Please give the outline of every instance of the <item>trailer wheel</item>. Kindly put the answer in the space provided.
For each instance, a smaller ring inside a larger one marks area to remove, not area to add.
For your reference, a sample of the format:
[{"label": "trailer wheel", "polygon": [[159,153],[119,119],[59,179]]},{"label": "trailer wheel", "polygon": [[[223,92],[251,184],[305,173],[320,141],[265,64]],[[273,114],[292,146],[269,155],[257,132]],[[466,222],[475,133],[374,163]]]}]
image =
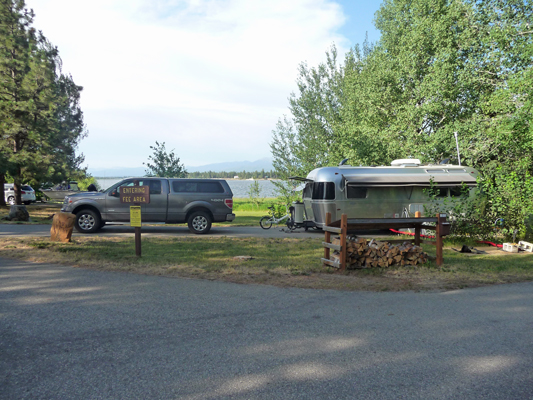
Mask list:
[{"label": "trailer wheel", "polygon": [[287,222],[287,226],[290,231],[294,231],[296,229],[296,225],[292,219],[289,219]]}]

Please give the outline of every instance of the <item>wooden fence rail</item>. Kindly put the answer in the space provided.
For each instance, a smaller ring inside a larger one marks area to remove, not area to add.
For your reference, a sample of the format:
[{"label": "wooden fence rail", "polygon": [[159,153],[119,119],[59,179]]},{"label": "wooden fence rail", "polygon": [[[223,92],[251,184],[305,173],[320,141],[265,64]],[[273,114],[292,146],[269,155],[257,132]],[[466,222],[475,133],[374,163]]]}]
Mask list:
[{"label": "wooden fence rail", "polygon": [[[391,240],[387,242],[396,242],[413,241],[418,246],[422,243],[427,243],[436,246],[436,262],[438,266],[443,265],[443,237],[450,233],[450,225],[446,220],[446,214],[437,214],[435,218],[366,218],[348,219],[346,214],[342,214],[341,219],[333,222],[331,220],[331,214],[327,212],[326,217],[325,226],[322,228],[325,233],[325,239],[323,243],[324,249],[324,256],[321,260],[324,265],[334,267],[344,271],[346,268],[347,245],[346,244],[348,231],[357,229],[364,230],[400,229],[410,228],[414,228],[415,232],[414,239],[408,240]],[[426,240],[422,240],[421,235],[421,229],[432,230],[436,230],[435,241]],[[340,252],[340,258],[339,262],[330,260],[330,250],[332,249]],[[339,234],[340,238],[340,245],[331,244],[331,233]],[[427,225],[429,223],[437,224],[435,226]]]}]

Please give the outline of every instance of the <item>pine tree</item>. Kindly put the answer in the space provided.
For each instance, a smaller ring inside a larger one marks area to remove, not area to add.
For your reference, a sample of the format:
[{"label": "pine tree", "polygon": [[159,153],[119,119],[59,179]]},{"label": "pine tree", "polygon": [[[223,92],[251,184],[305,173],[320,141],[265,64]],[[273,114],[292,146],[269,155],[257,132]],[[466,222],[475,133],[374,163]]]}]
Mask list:
[{"label": "pine tree", "polygon": [[79,95],[82,89],[74,84],[71,77],[62,74],[58,49],[50,44],[41,32],[37,32],[32,26],[34,15],[33,10],[26,10],[24,0],[0,0],[0,181],[4,180],[6,172],[14,178],[16,204],[21,204],[20,185],[26,182],[34,183],[44,179],[49,180],[65,179],[72,171],[77,170],[84,157],[75,154],[78,143],[86,134],[81,111],[79,107]]}]

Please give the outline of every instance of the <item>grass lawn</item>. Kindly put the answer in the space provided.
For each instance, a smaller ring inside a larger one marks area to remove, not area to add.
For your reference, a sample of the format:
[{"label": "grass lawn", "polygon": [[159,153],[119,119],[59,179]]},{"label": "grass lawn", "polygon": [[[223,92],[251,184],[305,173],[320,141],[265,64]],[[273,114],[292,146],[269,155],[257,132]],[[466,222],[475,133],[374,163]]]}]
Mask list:
[{"label": "grass lawn", "polygon": [[[48,238],[0,238],[0,256],[17,258],[37,262],[49,262],[101,270],[129,272],[143,274],[220,280],[239,283],[253,283],[310,288],[345,290],[392,291],[411,290],[448,290],[502,283],[533,281],[533,253],[510,254],[494,248],[477,246],[488,254],[465,254],[452,251],[450,245],[446,245],[444,252],[445,265],[439,269],[433,261],[418,266],[350,270],[343,273],[321,265],[320,258],[323,254],[322,238],[302,239],[287,238],[281,239],[213,237],[203,236],[185,238],[142,238],[142,257],[136,258],[133,238],[119,238],[77,237],[70,243],[51,242]],[[434,246],[427,245],[424,250],[434,256]],[[248,256],[243,259],[238,256]]]},{"label": "grass lawn", "polygon": [[[460,248],[460,244],[449,239],[445,240],[444,258],[445,264],[439,268],[433,261],[417,266],[352,270],[342,273],[321,265],[320,260],[323,254],[322,238],[296,239],[235,238],[204,236],[184,238],[142,238],[142,258],[135,257],[134,238],[86,237],[77,237],[70,243],[57,243],[45,238],[0,237],[0,256],[12,257],[39,262],[50,262],[109,271],[122,271],[144,274],[211,279],[242,283],[255,283],[324,289],[388,291],[409,290],[448,290],[494,284],[528,281],[533,280],[533,253],[511,254],[492,247],[478,245],[487,254],[467,254],[454,252],[451,247]],[[267,214],[267,207],[276,199],[267,199],[259,206],[246,199],[234,199],[235,222],[215,225],[258,226],[259,217]],[[51,216],[60,210],[61,203],[37,204],[27,206],[33,223],[51,223]],[[424,251],[435,256],[435,247],[424,244]],[[1,207],[0,214],[7,215],[10,207]],[[248,256],[252,259],[241,259],[237,256]]]}]

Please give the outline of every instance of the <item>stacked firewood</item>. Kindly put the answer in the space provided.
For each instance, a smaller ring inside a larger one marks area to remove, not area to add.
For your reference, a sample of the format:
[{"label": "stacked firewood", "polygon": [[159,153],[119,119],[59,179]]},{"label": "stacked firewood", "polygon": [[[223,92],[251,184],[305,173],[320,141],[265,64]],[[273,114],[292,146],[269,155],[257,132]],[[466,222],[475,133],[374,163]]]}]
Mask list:
[{"label": "stacked firewood", "polygon": [[[425,263],[428,258],[428,254],[424,253],[421,247],[406,241],[401,244],[396,245],[383,241],[377,241],[373,239],[369,242],[366,238],[347,237],[346,245],[347,249],[346,258],[346,266],[353,268],[375,268],[379,267],[384,268],[395,265],[415,265]],[[340,262],[340,251],[334,251],[330,256],[330,260]],[[332,239],[332,244],[341,245],[340,237],[336,237]]]}]

